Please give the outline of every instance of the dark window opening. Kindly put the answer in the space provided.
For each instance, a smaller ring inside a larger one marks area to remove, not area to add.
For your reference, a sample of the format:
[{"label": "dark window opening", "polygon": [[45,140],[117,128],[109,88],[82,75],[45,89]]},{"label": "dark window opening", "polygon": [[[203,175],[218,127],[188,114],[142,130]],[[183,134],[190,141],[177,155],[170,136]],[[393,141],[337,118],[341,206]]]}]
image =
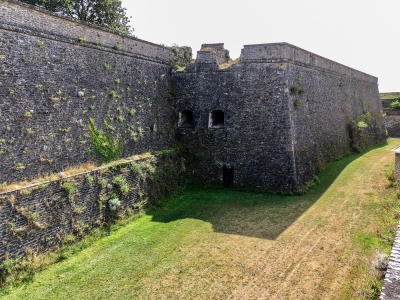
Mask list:
[{"label": "dark window opening", "polygon": [[231,187],[233,186],[234,178],[234,170],[233,168],[229,168],[225,166],[223,168],[223,185],[226,187]]},{"label": "dark window opening", "polygon": [[194,124],[193,111],[187,110],[183,110],[180,114],[180,123],[179,121],[180,126],[178,127],[183,128],[193,128],[194,126]]},{"label": "dark window opening", "polygon": [[209,127],[214,128],[223,128],[224,126],[224,112],[220,110],[215,110],[210,113]]}]

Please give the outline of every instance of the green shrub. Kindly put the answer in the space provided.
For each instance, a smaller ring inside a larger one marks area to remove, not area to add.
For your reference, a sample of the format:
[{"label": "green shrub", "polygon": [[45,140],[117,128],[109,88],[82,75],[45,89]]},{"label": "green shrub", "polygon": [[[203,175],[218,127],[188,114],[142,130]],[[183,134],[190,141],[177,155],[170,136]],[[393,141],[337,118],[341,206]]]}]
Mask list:
[{"label": "green shrub", "polygon": [[399,99],[395,101],[390,104],[391,108],[394,110],[399,110],[400,108],[400,103]]},{"label": "green shrub", "polygon": [[124,143],[124,138],[120,136],[113,136],[113,131],[110,125],[109,125],[105,119],[104,122],[106,128],[106,132],[104,133],[95,126],[94,120],[90,117],[90,122],[88,126],[89,132],[90,130],[90,135],[91,143],[97,154],[100,157],[100,161],[105,162],[110,162],[119,158],[122,152]]}]

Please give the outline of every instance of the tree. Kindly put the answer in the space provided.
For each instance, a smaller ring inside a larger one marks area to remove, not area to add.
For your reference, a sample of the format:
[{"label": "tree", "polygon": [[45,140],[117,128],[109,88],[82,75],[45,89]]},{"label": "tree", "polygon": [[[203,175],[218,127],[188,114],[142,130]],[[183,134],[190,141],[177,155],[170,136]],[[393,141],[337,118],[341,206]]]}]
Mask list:
[{"label": "tree", "polygon": [[134,30],[129,24],[130,20],[126,15],[126,9],[121,6],[121,1],[117,0],[20,0],[23,2],[41,7],[49,11],[65,16],[74,18],[118,32],[124,34],[132,34]]}]

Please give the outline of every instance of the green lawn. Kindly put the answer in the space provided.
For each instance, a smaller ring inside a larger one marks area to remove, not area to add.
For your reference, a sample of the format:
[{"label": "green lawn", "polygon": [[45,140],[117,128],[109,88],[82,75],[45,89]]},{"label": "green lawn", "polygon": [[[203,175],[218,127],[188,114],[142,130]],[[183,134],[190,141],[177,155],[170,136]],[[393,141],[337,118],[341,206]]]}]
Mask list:
[{"label": "green lawn", "polygon": [[216,190],[188,190],[181,195],[169,199],[159,207],[130,222],[73,256],[52,266],[36,275],[33,281],[15,288],[1,299],[270,299],[353,299],[355,291],[366,287],[370,279],[368,262],[377,248],[388,252],[390,242],[385,242],[386,229],[393,220],[388,208],[395,200],[395,190],[387,188],[387,181],[382,170],[395,159],[391,150],[400,140],[391,140],[388,145],[376,148],[362,155],[354,154],[336,162],[319,176],[321,183],[304,196],[286,196],[240,192],[226,189]]}]

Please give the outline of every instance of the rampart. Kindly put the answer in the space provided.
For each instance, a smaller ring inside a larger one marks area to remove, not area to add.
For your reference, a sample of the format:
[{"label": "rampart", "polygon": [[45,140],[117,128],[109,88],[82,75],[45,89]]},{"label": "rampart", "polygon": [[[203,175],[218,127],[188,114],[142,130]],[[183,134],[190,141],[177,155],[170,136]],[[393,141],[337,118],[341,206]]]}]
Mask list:
[{"label": "rampart", "polygon": [[[382,117],[377,82],[377,78],[344,66],[286,43],[278,44],[252,45],[244,46],[239,62],[225,69],[218,66],[217,51],[199,51],[195,64],[188,65],[184,71],[175,73],[173,77],[178,108],[181,114],[180,129],[181,139],[186,143],[190,144],[201,153],[203,158],[197,171],[200,177],[220,181],[230,177],[230,184],[277,190],[300,188],[321,169],[335,159],[349,152],[353,148],[359,149],[385,140],[385,127]],[[213,114],[223,116],[219,126],[213,126]],[[187,126],[186,118],[188,114],[193,114],[191,126]]]},{"label": "rampart", "polygon": [[77,21],[64,18],[12,1],[0,1],[0,158],[1,162],[0,183],[17,181],[39,177],[46,174],[60,171],[93,160],[87,151],[90,147],[90,136],[88,130],[89,119],[93,119],[98,127],[104,130],[104,121],[108,122],[116,135],[120,134],[125,138],[125,144],[122,155],[124,157],[168,147],[174,142],[175,114],[171,105],[170,62],[172,51],[167,48],[133,38],[116,34],[106,30]]},{"label": "rampart", "polygon": [[27,33],[39,34],[46,38],[67,41],[74,43],[80,38],[84,38],[87,44],[97,44],[109,48],[119,45],[123,51],[145,58],[161,61],[168,64],[174,58],[171,50],[165,47],[132,37],[118,34],[100,27],[88,24],[75,19],[60,16],[14,0],[0,0],[0,25],[9,29],[21,31]]},{"label": "rampart", "polygon": [[326,59],[286,43],[244,46],[239,62],[229,66],[229,52],[220,44],[208,44],[199,52],[195,63],[187,65],[184,71],[171,73],[171,64],[177,69],[191,60],[191,49],[175,47],[171,49],[53,14],[10,0],[0,0],[0,184],[32,179],[55,173],[59,179],[1,194],[0,236],[3,242],[0,253],[13,257],[28,251],[42,251],[56,246],[73,235],[82,235],[94,226],[98,226],[113,215],[109,201],[119,198],[122,212],[137,208],[147,197],[151,202],[172,191],[182,181],[184,162],[178,155],[164,153],[154,157],[154,164],[146,158],[141,162],[127,161],[66,178],[62,171],[95,160],[88,125],[91,118],[99,129],[105,130],[105,121],[114,135],[124,137],[122,157],[169,148],[177,138],[194,149],[199,162],[193,173],[199,178],[231,185],[277,190],[299,190],[325,165],[354,148],[359,149],[384,140],[385,134],[376,78]]},{"label": "rampart", "polygon": [[311,68],[325,72],[331,72],[340,76],[347,77],[353,79],[357,79],[377,85],[378,79],[375,77],[328,59],[290,44],[286,43],[275,43],[273,44],[267,44],[245,45],[241,53],[241,60],[243,63],[260,62],[270,63],[275,62],[285,62]]}]

